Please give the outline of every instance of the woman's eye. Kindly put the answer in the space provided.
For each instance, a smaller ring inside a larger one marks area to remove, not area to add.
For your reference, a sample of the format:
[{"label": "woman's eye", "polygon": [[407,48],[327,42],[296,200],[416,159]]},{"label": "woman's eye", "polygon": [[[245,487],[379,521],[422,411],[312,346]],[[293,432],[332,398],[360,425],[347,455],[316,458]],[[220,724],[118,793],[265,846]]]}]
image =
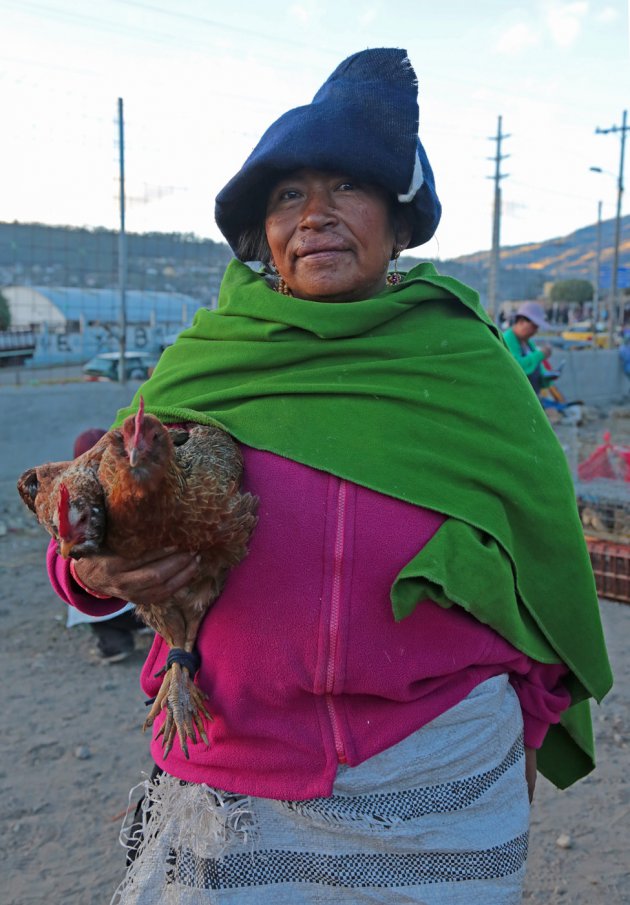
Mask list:
[{"label": "woman's eye", "polygon": [[345,182],[340,183],[338,187],[338,191],[351,191],[357,189],[357,184],[353,182],[347,181],[343,181]]},{"label": "woman's eye", "polygon": [[282,201],[287,200],[293,200],[299,196],[298,190],[292,189],[285,189],[278,193],[278,200]]}]

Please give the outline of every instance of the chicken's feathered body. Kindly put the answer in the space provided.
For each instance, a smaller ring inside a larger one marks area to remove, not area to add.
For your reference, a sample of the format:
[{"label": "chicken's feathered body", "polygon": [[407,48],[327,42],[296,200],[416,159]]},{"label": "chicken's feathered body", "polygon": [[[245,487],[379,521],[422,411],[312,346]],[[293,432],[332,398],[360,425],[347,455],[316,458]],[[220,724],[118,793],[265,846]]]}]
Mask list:
[{"label": "chicken's feathered body", "polygon": [[[196,731],[208,743],[200,714],[208,716],[202,692],[193,684],[195,642],[201,621],[220,592],[230,567],[238,563],[246,554],[248,541],[256,522],[257,499],[239,490],[243,462],[237,445],[223,430],[194,424],[184,429],[169,430],[151,415],[143,415],[142,406],[137,416],[128,418],[120,430],[110,430],[95,447],[89,460],[80,457],[71,463],[55,463],[25,472],[18,484],[23,499],[58,542],[63,555],[77,555],[71,537],[63,537],[63,529],[80,523],[79,513],[97,512],[99,492],[105,515],[100,548],[84,552],[109,552],[133,561],[150,552],[167,548],[199,554],[198,574],[188,586],[162,604],[136,603],[136,613],[162,636],[171,648],[166,676],[145,723],[149,726],[163,707],[168,711],[163,729],[165,752],[170,751],[176,731],[187,755],[187,739],[196,739]],[[79,472],[83,473],[92,491],[92,499],[79,501]],[[69,499],[62,500],[59,493],[65,493]]]}]

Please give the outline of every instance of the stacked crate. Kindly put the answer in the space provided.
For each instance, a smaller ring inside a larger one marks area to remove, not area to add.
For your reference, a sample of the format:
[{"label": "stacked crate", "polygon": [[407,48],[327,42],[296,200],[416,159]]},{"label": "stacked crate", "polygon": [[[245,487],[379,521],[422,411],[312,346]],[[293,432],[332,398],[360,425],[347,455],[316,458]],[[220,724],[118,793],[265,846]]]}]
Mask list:
[{"label": "stacked crate", "polygon": [[605,424],[600,430],[589,429],[589,422],[580,425],[561,423],[553,427],[566,456],[574,480],[577,503],[590,555],[599,597],[630,604],[630,462],[627,457],[630,446],[630,413],[627,405],[608,413]]},{"label": "stacked crate", "polygon": [[603,598],[626,603],[630,603],[630,544],[617,544],[586,536],[586,540],[589,551],[597,588],[598,595]]},{"label": "stacked crate", "polygon": [[597,479],[587,482],[576,481],[576,497],[590,555],[599,596],[630,604],[630,483],[606,479]]}]

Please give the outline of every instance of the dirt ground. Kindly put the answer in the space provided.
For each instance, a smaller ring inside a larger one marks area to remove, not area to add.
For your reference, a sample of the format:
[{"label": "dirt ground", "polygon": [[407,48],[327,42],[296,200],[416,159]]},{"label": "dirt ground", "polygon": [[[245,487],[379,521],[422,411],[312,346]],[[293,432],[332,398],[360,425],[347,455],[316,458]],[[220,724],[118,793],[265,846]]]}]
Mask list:
[{"label": "dirt ground", "polygon": [[[33,464],[68,457],[74,436],[87,427],[108,426],[117,408],[127,402],[132,389],[110,384],[68,384],[0,386],[0,410],[3,428],[0,444],[0,650],[4,691],[0,759],[0,860],[4,868],[1,900],[8,905],[106,905],[123,871],[124,853],[117,840],[130,789],[151,768],[147,738],[140,732],[146,708],[137,682],[144,652],[138,650],[123,663],[103,667],[90,652],[94,642],[89,625],[65,628],[65,608],[49,588],[43,565],[46,537],[19,500],[14,484],[19,473]],[[602,600],[601,611],[616,679],[614,690],[594,714],[599,764],[594,774],[562,793],[540,778],[533,807],[529,865],[525,901],[542,905],[619,905],[630,902],[630,758],[630,606]],[[602,427],[594,418],[594,434]]]}]

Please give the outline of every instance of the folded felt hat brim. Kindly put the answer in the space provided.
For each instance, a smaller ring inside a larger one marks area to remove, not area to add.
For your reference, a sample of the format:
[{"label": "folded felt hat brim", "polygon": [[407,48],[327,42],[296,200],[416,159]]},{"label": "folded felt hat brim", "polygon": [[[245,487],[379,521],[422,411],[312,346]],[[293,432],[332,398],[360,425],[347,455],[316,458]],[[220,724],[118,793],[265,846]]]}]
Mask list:
[{"label": "folded felt hat brim", "polygon": [[[231,247],[236,250],[243,231],[264,222],[269,193],[273,186],[283,175],[304,168],[340,172],[361,181],[382,186],[393,195],[404,194],[409,186],[402,186],[395,192],[391,185],[384,184],[383,173],[389,157],[388,149],[380,147],[380,161],[375,165],[368,154],[357,153],[357,147],[362,137],[362,130],[357,130],[356,138],[342,141],[332,150],[321,146],[317,140],[320,129],[330,125],[330,121],[321,124],[316,117],[310,117],[301,124],[297,117],[289,124],[300,130],[302,140],[307,138],[311,145],[307,153],[293,141],[291,131],[283,128],[277,132],[277,143],[250,165],[246,164],[225,187],[216,199],[215,216],[218,225]],[[422,166],[424,182],[408,205],[411,214],[412,230],[409,247],[414,247],[428,242],[434,234],[440,219],[441,205],[427,177],[432,180],[432,174],[426,157]]]}]

